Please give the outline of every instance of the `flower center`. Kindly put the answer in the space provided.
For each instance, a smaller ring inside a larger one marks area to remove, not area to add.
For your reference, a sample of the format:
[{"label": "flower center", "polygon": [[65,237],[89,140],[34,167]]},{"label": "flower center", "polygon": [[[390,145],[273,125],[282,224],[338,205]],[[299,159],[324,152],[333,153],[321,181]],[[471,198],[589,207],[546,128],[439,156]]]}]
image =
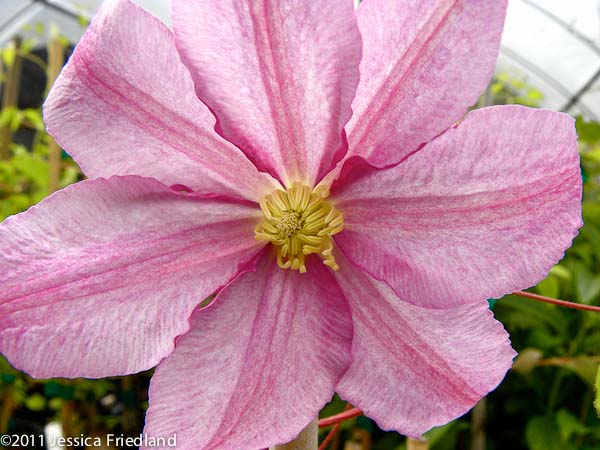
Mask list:
[{"label": "flower center", "polygon": [[288,238],[292,236],[295,232],[299,231],[302,227],[301,214],[295,211],[283,211],[276,226],[282,235]]},{"label": "flower center", "polygon": [[287,191],[277,190],[261,199],[260,204],[264,217],[255,230],[255,239],[270,241],[275,247],[277,254],[277,262],[280,268],[298,270],[302,273],[306,272],[305,257],[313,253],[318,253],[325,264],[335,270],[339,269],[334,257],[332,236],[342,231],[344,222],[341,213],[326,200],[327,192],[322,189],[313,189],[295,181]]}]

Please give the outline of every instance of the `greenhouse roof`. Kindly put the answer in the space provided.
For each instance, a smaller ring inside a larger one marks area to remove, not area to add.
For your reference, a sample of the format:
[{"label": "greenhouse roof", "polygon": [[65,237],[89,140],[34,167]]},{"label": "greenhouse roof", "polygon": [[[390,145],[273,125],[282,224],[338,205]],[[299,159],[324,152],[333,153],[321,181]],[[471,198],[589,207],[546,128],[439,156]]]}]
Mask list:
[{"label": "greenhouse roof", "polygon": [[[507,73],[519,78],[544,93],[542,106],[575,114],[582,114],[589,119],[600,120],[600,0],[511,0],[509,7],[501,51],[497,66],[497,73]],[[17,34],[32,35],[43,30],[59,29],[63,35],[73,42],[77,41],[83,32],[85,20],[91,18],[102,0],[1,0],[0,5],[0,45],[4,45]],[[162,18],[169,24],[169,0],[135,0],[140,4]]]}]

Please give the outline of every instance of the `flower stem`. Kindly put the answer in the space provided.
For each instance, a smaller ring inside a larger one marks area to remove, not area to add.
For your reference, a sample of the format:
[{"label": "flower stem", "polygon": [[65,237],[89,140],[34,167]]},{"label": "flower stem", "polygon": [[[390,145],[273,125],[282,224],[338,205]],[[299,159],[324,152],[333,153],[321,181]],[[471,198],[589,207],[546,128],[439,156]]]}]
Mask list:
[{"label": "flower stem", "polygon": [[0,435],[8,433],[8,427],[10,419],[14,410],[16,406],[14,395],[14,388],[9,387],[5,392],[3,397],[0,397],[3,401],[2,402],[2,406],[0,410]]},{"label": "flower stem", "polygon": [[328,417],[319,421],[317,425],[321,428],[337,424],[355,417],[362,415],[362,411],[357,408],[353,408],[349,410],[333,416]]},{"label": "flower stem", "polygon": [[325,450],[330,442],[334,439],[337,434],[338,433],[342,423],[338,423],[332,428],[319,447],[318,450]]},{"label": "flower stem", "polygon": [[[64,47],[58,38],[53,38],[48,45],[48,58],[49,60],[47,74],[47,91],[51,88],[59,74],[64,64]],[[49,176],[48,186],[49,194],[59,189],[61,162],[61,154],[62,150],[54,140],[50,138],[48,149],[48,154]]]},{"label": "flower stem", "polygon": [[519,296],[535,300],[553,304],[569,308],[583,310],[587,311],[600,312],[600,307],[572,302],[568,301],[560,300],[522,291],[518,291],[513,293],[513,295]]},{"label": "flower stem", "polygon": [[316,418],[300,433],[296,439],[291,442],[287,444],[274,446],[270,450],[318,450],[318,422]]},{"label": "flower stem", "polygon": [[471,413],[471,443],[470,450],[486,450],[486,428],[485,430],[487,411],[487,399],[485,396],[476,404]]},{"label": "flower stem", "polygon": [[407,450],[428,450],[429,446],[427,440],[423,438],[419,439],[407,438]]},{"label": "flower stem", "polygon": [[[341,422],[339,422],[333,427],[320,445],[318,450],[325,450],[330,442],[334,439],[336,435],[339,431],[341,426]],[[348,410],[352,409],[351,403],[347,403],[344,412],[348,411]]]},{"label": "flower stem", "polygon": [[[18,106],[18,98],[22,65],[22,59],[19,51],[22,44],[22,39],[17,37],[13,40],[13,44],[15,52],[15,57],[10,67],[7,67],[7,74],[2,91],[3,91],[3,97],[0,109],[4,110],[8,108],[14,108]],[[10,146],[13,134],[10,124],[6,124],[0,127],[0,160],[8,159],[10,155]],[[0,74],[4,71],[0,61]]]}]

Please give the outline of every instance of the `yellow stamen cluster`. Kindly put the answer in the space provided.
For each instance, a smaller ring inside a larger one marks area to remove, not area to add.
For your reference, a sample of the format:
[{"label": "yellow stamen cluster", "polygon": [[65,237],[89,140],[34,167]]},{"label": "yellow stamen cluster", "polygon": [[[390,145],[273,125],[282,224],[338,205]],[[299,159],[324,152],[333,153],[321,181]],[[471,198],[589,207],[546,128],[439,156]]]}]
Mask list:
[{"label": "yellow stamen cluster", "polygon": [[319,254],[324,264],[335,270],[339,269],[333,255],[333,243],[331,236],[342,231],[344,222],[341,213],[326,200],[327,191],[322,189],[312,189],[295,181],[287,191],[277,190],[261,199],[260,206],[265,217],[255,228],[256,239],[269,241],[274,245],[277,255],[277,262],[280,268],[298,270],[302,273],[306,272],[305,257],[310,254],[315,253]]}]

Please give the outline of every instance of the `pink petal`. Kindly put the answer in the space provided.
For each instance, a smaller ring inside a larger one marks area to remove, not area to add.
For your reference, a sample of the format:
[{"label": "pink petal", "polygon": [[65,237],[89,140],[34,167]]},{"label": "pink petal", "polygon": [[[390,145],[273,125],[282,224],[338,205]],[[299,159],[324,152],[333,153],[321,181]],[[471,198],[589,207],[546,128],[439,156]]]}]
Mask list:
[{"label": "pink petal", "polygon": [[198,192],[231,194],[254,200],[276,188],[277,184],[267,174],[260,174],[241,152],[214,132],[215,118],[196,96],[191,76],[178,55],[172,33],[162,22],[129,0],[109,0],[104,3],[51,92],[45,105],[45,120],[49,132],[75,159],[89,178],[132,174],[153,177],[168,185],[183,184]]},{"label": "pink petal", "polygon": [[485,301],[443,310],[428,309],[410,304],[398,298],[386,284],[375,280],[360,270],[347,264],[335,275],[351,306],[355,332],[352,352],[353,362],[336,389],[341,396],[363,411],[384,429],[395,430],[412,437],[417,437],[434,426],[444,424],[464,414],[479,400],[498,385],[511,365],[515,352],[511,349],[507,334],[500,323],[495,320]]},{"label": "pink petal", "polygon": [[354,115],[347,128],[351,154],[359,155],[379,166],[395,163],[443,131],[463,116],[469,106],[474,104],[490,79],[498,54],[507,0],[365,0],[359,8],[357,14],[360,29],[363,39],[363,57],[360,68],[361,78],[353,106]]},{"label": "pink petal", "polygon": [[378,279],[386,281],[399,297],[418,305],[439,307],[496,297],[537,284],[564,254],[581,225],[581,180],[574,121],[564,114],[515,106],[505,106],[474,111],[456,128],[451,129],[397,166],[384,170],[363,167],[348,171],[346,180],[333,187],[336,207],[344,214],[345,231],[334,237],[351,261]]},{"label": "pink petal", "polygon": [[130,176],[84,181],[58,192],[26,212],[9,218],[0,225],[0,350],[17,368],[37,377],[100,377],[132,373],[150,368],[173,351],[175,337],[189,330],[189,316],[197,305],[236,274],[240,265],[260,250],[253,236],[257,208],[223,198],[204,199],[192,194],[178,193],[151,179]]},{"label": "pink petal", "polygon": [[347,305],[330,271],[315,260],[306,274],[279,269],[269,254],[259,264],[257,271],[242,275],[223,290],[209,307],[194,313],[190,331],[178,340],[173,354],[158,365],[150,387],[150,407],[147,413],[145,434],[156,437],[167,437],[177,433],[179,450],[231,450],[264,448],[292,440],[317,414],[334,393],[334,387],[348,367],[352,335],[351,319]]},{"label": "pink petal", "polygon": [[173,18],[176,41],[184,62],[190,68],[198,96],[212,109],[218,120],[217,130],[226,138],[240,147],[259,169],[270,173],[289,185],[294,180],[313,185],[345,154],[347,148],[343,127],[351,115],[350,107],[359,78],[358,67],[361,54],[361,40],[354,13],[352,0],[282,0],[278,1],[216,0],[173,0]]}]

